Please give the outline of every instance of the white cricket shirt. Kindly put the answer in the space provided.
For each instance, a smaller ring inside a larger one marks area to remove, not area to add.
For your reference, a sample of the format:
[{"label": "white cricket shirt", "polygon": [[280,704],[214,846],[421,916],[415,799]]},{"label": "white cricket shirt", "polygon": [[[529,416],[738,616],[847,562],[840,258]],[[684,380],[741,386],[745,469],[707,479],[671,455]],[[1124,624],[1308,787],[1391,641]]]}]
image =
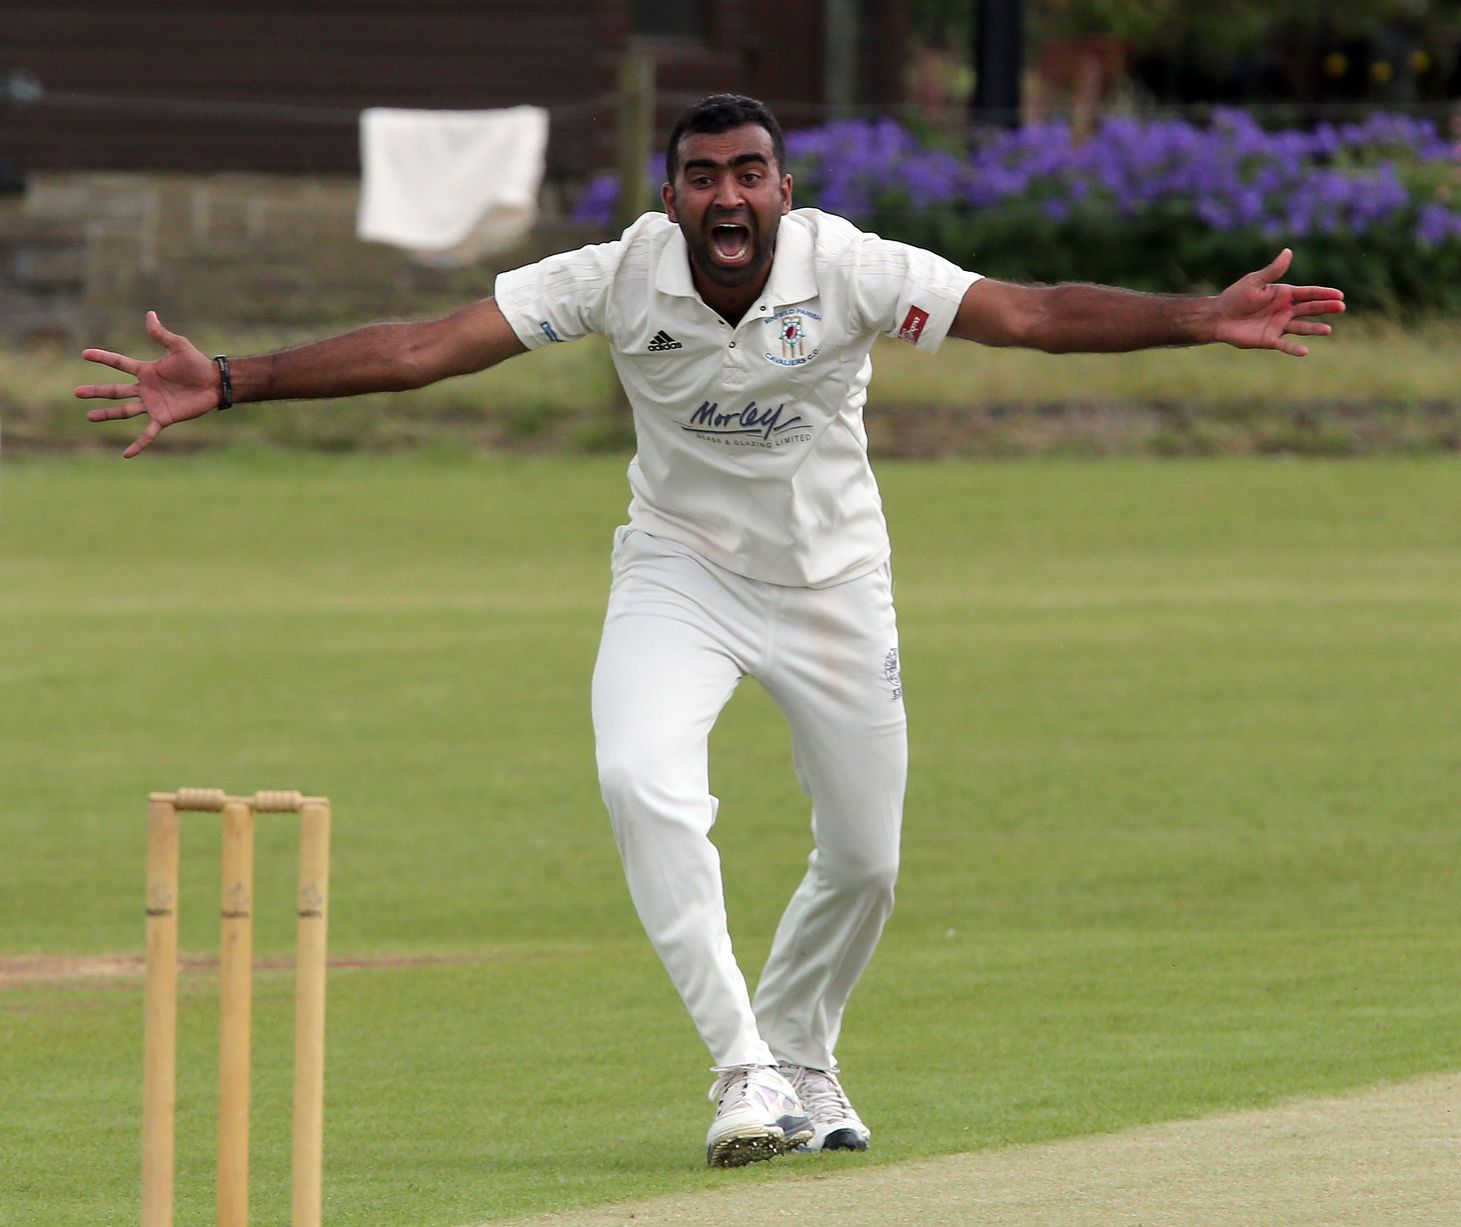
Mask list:
[{"label": "white cricket shirt", "polygon": [[979,278],[933,253],[863,232],[842,218],[808,208],[781,217],[772,269],[763,294],[734,328],[704,302],[693,286],[686,242],[677,226],[660,213],[645,214],[619,240],[553,256],[497,277],[495,300],[528,349],[597,333],[606,337],[634,415],[638,452],[629,467],[631,526],[689,547],[721,567],[755,579],[786,586],[825,587],[873,571],[890,552],[880,495],[869,463],[862,413],[872,369],[869,351],[877,334],[888,333],[931,353],[943,342],[966,288]]}]

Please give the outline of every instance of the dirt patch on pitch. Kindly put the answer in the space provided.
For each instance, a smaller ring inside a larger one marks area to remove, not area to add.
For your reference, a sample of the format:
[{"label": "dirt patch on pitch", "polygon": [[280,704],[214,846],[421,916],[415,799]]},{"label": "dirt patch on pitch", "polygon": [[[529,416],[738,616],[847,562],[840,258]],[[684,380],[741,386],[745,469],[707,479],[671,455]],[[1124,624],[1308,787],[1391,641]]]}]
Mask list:
[{"label": "dirt patch on pitch", "polygon": [[921,1227],[1263,1227],[1454,1227],[1461,1219],[1461,1074],[1425,1078],[1361,1094],[1293,1102],[1264,1110],[1134,1129],[1122,1133],[853,1171],[817,1172],[815,1157],[784,1160],[786,1179],[521,1221],[521,1227],[685,1227],[689,1224],[734,1223],[741,1227],[769,1227],[797,1221],[864,1227],[917,1224]]},{"label": "dirt patch on pitch", "polygon": [[[0,957],[0,990],[26,984],[116,980],[144,976],[146,959],[140,955],[102,955],[82,956],[21,955]],[[478,964],[501,961],[501,956],[479,955],[411,954],[331,958],[328,963],[331,969],[384,969],[413,967]],[[178,963],[183,974],[216,972],[218,965],[217,956],[182,955]],[[267,957],[254,960],[255,970],[290,970],[294,965],[293,957]]]}]

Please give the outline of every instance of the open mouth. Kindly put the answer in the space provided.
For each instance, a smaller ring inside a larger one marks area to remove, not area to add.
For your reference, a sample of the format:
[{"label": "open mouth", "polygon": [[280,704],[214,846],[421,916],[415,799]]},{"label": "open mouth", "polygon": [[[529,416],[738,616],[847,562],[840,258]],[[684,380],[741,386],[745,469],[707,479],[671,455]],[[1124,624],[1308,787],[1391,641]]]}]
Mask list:
[{"label": "open mouth", "polygon": [[712,248],[723,263],[737,263],[746,257],[751,245],[751,234],[749,228],[743,225],[732,223],[722,223],[714,226],[711,231]]}]

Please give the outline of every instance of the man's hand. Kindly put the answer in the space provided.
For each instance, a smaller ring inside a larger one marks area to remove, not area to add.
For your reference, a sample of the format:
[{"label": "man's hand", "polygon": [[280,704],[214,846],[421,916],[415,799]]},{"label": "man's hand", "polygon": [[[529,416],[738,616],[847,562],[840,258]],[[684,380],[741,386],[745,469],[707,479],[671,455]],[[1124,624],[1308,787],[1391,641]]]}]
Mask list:
[{"label": "man's hand", "polygon": [[1308,348],[1288,336],[1328,336],[1332,330],[1330,325],[1307,317],[1341,312],[1345,310],[1343,291],[1329,287],[1277,284],[1292,261],[1292,250],[1285,248],[1268,267],[1245,276],[1224,290],[1215,301],[1214,340],[1240,348],[1277,350],[1295,357],[1306,357]]},{"label": "man's hand", "polygon": [[86,417],[93,422],[126,419],[146,414],[150,420],[140,436],[122,454],[130,460],[149,445],[166,426],[203,415],[216,407],[220,399],[220,373],[216,362],[204,355],[185,338],[164,329],[155,312],[147,312],[146,331],[165,351],[160,359],[145,361],[101,349],[85,349],[83,359],[111,367],[135,378],[135,384],[84,385],[75,390],[76,397],[129,401],[124,405],[90,410]]}]

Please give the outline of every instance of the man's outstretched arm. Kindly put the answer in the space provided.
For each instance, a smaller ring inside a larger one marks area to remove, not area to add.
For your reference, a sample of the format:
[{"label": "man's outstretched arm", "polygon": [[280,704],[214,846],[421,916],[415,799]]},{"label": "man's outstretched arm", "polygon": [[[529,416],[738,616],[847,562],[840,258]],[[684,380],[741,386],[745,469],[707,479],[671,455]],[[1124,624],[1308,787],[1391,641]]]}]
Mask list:
[{"label": "man's outstretched arm", "polygon": [[[489,367],[526,350],[495,302],[490,297],[435,320],[370,325],[330,338],[260,356],[230,359],[233,402],[342,397],[370,392],[406,390]],[[165,427],[206,414],[220,405],[221,379],[219,365],[184,338],[165,329],[154,312],[147,313],[147,332],[165,351],[159,359],[143,360],[101,349],[86,349],[82,357],[130,375],[134,383],[80,386],[75,393],[78,398],[118,400],[124,404],[89,411],[87,419],[96,422],[148,415],[148,425],[123,454],[128,459],[145,449]]]},{"label": "man's outstretched arm", "polygon": [[993,346],[1020,346],[1052,352],[1124,352],[1146,348],[1222,342],[1240,348],[1273,349],[1298,357],[1306,356],[1308,348],[1291,337],[1330,335],[1331,326],[1312,317],[1344,311],[1343,291],[1328,287],[1279,284],[1293,257],[1287,248],[1267,267],[1241,278],[1216,296],[1164,296],[1093,285],[1024,286],[984,278],[968,287],[949,334]]}]

